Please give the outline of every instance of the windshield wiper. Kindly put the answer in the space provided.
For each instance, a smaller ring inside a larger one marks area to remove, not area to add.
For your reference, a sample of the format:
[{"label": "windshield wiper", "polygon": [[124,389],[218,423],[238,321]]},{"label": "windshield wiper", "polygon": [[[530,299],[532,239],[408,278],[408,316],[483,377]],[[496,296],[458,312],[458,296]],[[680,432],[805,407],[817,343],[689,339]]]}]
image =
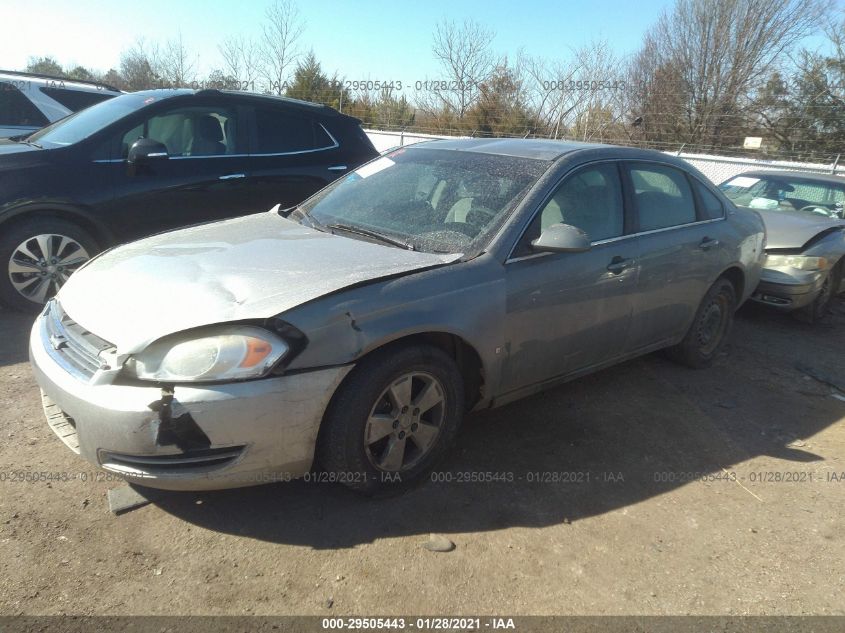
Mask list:
[{"label": "windshield wiper", "polygon": [[414,251],[417,248],[411,243],[373,231],[359,227],[345,224],[335,224],[324,225],[332,231],[337,230],[372,238],[384,243]]},{"label": "windshield wiper", "polygon": [[35,147],[39,149],[44,149],[42,148],[44,147],[37,143],[30,141],[25,138],[18,142],[22,143]]}]

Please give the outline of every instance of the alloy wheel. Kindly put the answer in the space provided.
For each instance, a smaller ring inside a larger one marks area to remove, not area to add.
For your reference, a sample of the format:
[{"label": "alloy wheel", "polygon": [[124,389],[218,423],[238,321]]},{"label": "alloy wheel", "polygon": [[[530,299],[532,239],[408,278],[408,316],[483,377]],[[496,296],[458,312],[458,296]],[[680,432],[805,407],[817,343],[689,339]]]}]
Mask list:
[{"label": "alloy wheel", "polygon": [[42,304],[54,294],[76,269],[90,259],[90,254],[79,242],[67,236],[56,234],[40,234],[27,239],[15,248],[8,263],[8,273],[12,285],[19,294],[32,302]]},{"label": "alloy wheel", "polygon": [[437,442],[446,414],[446,393],[439,380],[432,375],[424,372],[413,372],[404,374],[392,382],[381,394],[372,408],[364,430],[364,442],[367,458],[374,467],[383,471],[402,472],[411,469],[430,452]]}]

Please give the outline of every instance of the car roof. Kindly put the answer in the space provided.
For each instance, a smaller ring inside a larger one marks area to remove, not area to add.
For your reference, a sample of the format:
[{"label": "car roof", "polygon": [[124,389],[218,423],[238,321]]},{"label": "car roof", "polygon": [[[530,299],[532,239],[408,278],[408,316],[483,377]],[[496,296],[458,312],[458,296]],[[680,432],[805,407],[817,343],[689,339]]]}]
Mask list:
[{"label": "car roof", "polygon": [[554,161],[564,156],[579,152],[589,151],[595,155],[601,154],[601,158],[616,159],[643,159],[673,164],[691,171],[691,166],[684,161],[660,151],[605,144],[546,139],[529,139],[495,138],[486,139],[464,138],[462,139],[449,139],[420,142],[406,147],[474,152],[548,161]]},{"label": "car roof", "polygon": [[417,148],[451,150],[500,155],[551,161],[555,160],[563,155],[579,149],[589,149],[610,146],[543,139],[485,138],[458,138],[454,139],[433,140],[414,144]]},{"label": "car roof", "polygon": [[158,100],[171,98],[196,96],[198,97],[224,95],[241,99],[249,102],[282,105],[303,111],[313,115],[332,117],[339,116],[354,119],[337,111],[329,106],[281,96],[234,90],[175,88],[157,88],[130,93],[136,95],[154,97]]},{"label": "car roof", "polygon": [[62,83],[66,87],[80,88],[89,91],[93,88],[109,91],[118,94],[123,92],[115,87],[105,83],[94,80],[89,80],[73,79],[54,75],[19,71],[0,70],[0,79],[4,78],[13,80],[22,79],[48,80]]},{"label": "car roof", "polygon": [[831,174],[822,174],[798,171],[776,170],[753,170],[738,174],[732,178],[740,176],[764,178],[765,177],[787,177],[794,180],[800,180],[808,182],[831,184],[836,184],[841,186],[845,186],[845,177]]}]

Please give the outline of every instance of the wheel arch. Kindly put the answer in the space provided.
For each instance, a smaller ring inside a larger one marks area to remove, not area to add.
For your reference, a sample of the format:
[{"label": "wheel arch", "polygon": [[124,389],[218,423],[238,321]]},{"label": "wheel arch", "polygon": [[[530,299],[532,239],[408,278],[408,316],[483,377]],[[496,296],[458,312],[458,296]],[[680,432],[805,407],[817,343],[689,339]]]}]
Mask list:
[{"label": "wheel arch", "polygon": [[381,352],[391,347],[418,344],[423,344],[438,348],[454,360],[463,379],[464,391],[466,398],[465,409],[470,410],[488,397],[487,390],[486,372],[481,356],[474,345],[458,334],[446,331],[432,330],[407,333],[392,339],[383,341],[369,348],[356,359],[357,363],[377,352]]},{"label": "wheel arch", "polygon": [[743,300],[745,295],[746,285],[745,273],[741,267],[737,265],[732,265],[723,271],[716,279],[726,279],[733,285],[737,298],[737,309]]},{"label": "wheel arch", "polygon": [[21,206],[7,211],[0,216],[0,228],[6,229],[11,226],[36,218],[55,218],[75,223],[82,229],[91,234],[101,250],[107,248],[116,242],[116,238],[113,232],[102,222],[94,217],[89,211],[72,205],[57,203],[40,203]]}]

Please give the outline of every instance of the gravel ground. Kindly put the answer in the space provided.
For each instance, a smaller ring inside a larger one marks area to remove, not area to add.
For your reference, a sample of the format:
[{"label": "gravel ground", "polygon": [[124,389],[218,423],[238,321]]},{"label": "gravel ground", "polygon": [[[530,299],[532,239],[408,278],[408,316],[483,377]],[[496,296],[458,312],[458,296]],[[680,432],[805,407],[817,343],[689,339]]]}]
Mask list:
[{"label": "gravel ground", "polygon": [[[95,470],[65,447],[46,426],[26,356],[29,318],[0,312],[0,574],[1,614],[442,614],[845,614],[845,542],[842,525],[845,494],[845,402],[830,382],[844,388],[845,304],[839,303],[831,322],[814,328],[751,306],[740,311],[727,351],[710,370],[691,371],[653,354],[545,393],[468,419],[456,450],[441,469],[452,482],[428,482],[402,497],[368,500],[338,487],[299,482],[217,493],[168,493],[157,502],[117,517],[108,512],[106,493],[121,482],[95,478]],[[433,552],[423,547],[432,532],[454,542],[453,552]],[[70,473],[67,481],[19,481],[22,472]],[[489,473],[512,481],[466,482],[463,473]]]}]

